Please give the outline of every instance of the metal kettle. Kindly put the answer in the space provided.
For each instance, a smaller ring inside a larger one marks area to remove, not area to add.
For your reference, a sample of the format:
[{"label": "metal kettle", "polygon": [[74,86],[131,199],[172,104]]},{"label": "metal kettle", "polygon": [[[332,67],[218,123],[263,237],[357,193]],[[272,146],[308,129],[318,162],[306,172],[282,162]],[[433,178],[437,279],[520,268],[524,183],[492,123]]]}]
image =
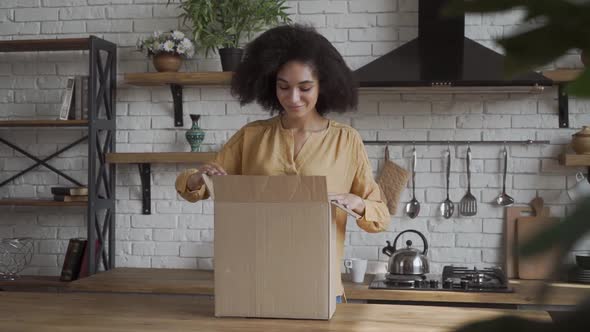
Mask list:
[{"label": "metal kettle", "polygon": [[[421,275],[429,273],[429,265],[427,257],[428,245],[426,238],[423,234],[416,230],[406,230],[397,235],[392,247],[390,241],[386,241],[388,245],[382,249],[382,252],[388,256],[390,256],[388,266],[389,274],[406,275]],[[412,232],[418,234],[421,238],[424,244],[424,250],[421,252],[417,249],[411,247],[412,241],[410,240],[406,241],[407,248],[397,250],[396,246],[398,238],[403,234],[408,232]]]}]

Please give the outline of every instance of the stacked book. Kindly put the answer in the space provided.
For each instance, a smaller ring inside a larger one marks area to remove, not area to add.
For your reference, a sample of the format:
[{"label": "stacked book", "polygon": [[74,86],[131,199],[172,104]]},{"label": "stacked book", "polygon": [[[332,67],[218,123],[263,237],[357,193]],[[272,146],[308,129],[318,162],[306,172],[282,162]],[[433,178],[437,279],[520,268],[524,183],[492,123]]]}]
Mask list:
[{"label": "stacked book", "polygon": [[68,77],[65,90],[62,99],[62,104],[60,108],[59,119],[62,120],[88,119],[88,76],[71,76],[73,77]]},{"label": "stacked book", "polygon": [[69,202],[88,202],[88,187],[52,187],[51,192],[54,196],[54,201]]},{"label": "stacked book", "polygon": [[[89,248],[87,238],[70,238],[64,259],[60,280],[63,281],[71,281],[86,277],[89,275]],[[101,244],[99,240],[96,240],[95,245],[95,259],[94,263],[97,267],[101,253]]]}]

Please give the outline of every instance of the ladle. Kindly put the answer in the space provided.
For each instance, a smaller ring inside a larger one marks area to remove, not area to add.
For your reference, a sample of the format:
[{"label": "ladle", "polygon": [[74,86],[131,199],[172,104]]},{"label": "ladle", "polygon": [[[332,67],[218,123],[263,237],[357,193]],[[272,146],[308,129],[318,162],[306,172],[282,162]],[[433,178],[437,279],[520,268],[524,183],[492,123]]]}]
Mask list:
[{"label": "ladle", "polygon": [[503,154],[504,160],[503,181],[503,188],[502,193],[498,196],[496,200],[497,204],[501,205],[502,206],[509,206],[513,204],[514,203],[514,199],[506,193],[507,162],[508,157],[507,156],[507,152],[506,147],[504,147]]},{"label": "ladle", "polygon": [[417,153],[415,148],[413,148],[412,157],[412,193],[413,197],[411,201],[406,204],[405,211],[408,216],[413,219],[417,217],[419,213],[420,209],[420,204],[416,198],[415,193],[415,181],[417,157]]}]

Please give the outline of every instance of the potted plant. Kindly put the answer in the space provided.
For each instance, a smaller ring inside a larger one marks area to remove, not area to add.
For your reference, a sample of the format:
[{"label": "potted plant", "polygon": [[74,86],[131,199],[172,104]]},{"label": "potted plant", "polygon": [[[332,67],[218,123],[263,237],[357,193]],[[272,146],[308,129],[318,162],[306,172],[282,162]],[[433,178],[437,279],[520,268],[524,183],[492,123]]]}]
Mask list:
[{"label": "potted plant", "polygon": [[162,33],[157,31],[147,38],[138,40],[137,46],[140,51],[146,52],[147,56],[152,56],[154,66],[158,72],[174,72],[178,71],[182,63],[182,58],[189,58],[193,56],[195,50],[193,42],[190,39],[186,38],[183,32],[176,30],[171,30],[173,31]]},{"label": "potted plant", "polygon": [[[223,71],[233,71],[242,59],[243,50],[239,47],[243,37],[250,39],[252,34],[261,31],[268,26],[292,22],[286,11],[289,7],[285,6],[285,0],[179,0],[179,7],[183,12],[178,16],[183,18],[183,24],[190,22],[194,38],[205,51],[207,57],[211,51],[219,50]],[[169,5],[176,0],[168,0]]]}]

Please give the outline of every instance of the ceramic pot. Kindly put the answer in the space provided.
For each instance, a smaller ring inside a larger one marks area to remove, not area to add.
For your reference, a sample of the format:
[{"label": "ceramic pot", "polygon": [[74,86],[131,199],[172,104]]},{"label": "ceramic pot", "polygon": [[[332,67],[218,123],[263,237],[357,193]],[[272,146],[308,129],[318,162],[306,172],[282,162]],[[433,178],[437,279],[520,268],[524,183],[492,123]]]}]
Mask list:
[{"label": "ceramic pot", "polygon": [[200,152],[201,143],[202,143],[204,139],[205,133],[199,126],[198,122],[200,118],[200,115],[194,114],[189,114],[192,121],[192,125],[190,129],[188,129],[185,135],[187,141],[191,147],[191,152]]},{"label": "ceramic pot", "polygon": [[158,72],[177,72],[180,68],[182,64],[182,60],[181,56],[177,54],[167,53],[160,53],[153,56],[153,64],[155,68]]},{"label": "ceramic pot", "polygon": [[241,62],[243,54],[243,49],[237,48],[220,48],[219,52],[223,71],[235,71]]},{"label": "ceramic pot", "polygon": [[586,126],[583,126],[583,129],[572,136],[572,147],[577,154],[590,154],[590,128]]}]

